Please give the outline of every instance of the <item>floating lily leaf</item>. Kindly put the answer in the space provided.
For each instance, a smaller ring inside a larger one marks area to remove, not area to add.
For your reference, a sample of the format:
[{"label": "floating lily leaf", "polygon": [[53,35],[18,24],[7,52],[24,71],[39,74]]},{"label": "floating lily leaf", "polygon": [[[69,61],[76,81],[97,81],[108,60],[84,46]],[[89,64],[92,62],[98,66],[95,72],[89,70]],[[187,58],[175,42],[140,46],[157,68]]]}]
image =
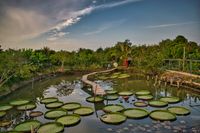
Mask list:
[{"label": "floating lily leaf", "polygon": [[26,121],[25,121],[21,123],[19,123],[19,124],[15,126],[14,130],[16,131],[25,132],[31,132],[31,128],[34,129],[38,128],[39,127],[41,123],[39,121],[35,120],[28,120]]},{"label": "floating lily leaf", "polygon": [[44,116],[46,117],[44,118],[51,119],[55,119],[62,116],[67,115],[67,111],[63,109],[54,109],[56,110],[51,110],[46,112]]},{"label": "floating lily leaf", "polygon": [[70,126],[75,125],[79,123],[81,119],[79,115],[75,114],[69,114],[71,115],[66,115],[61,117],[56,120],[57,122],[61,123],[65,126]]},{"label": "floating lily leaf", "polygon": [[50,109],[57,108],[61,107],[63,104],[63,102],[57,101],[58,102],[54,102],[46,104],[45,107]]},{"label": "floating lily leaf", "polygon": [[147,113],[149,112],[144,109],[136,108],[130,108],[125,110],[124,110],[123,114],[129,118],[139,119],[142,118],[147,117],[149,113]]},{"label": "floating lily leaf", "polygon": [[29,103],[31,101],[25,100],[14,100],[16,101],[12,101],[11,100],[10,105],[17,106]]},{"label": "floating lily leaf", "polygon": [[169,111],[176,114],[177,115],[186,115],[190,114],[190,110],[184,107],[178,106],[172,106],[174,107],[170,107],[166,110],[170,110]]},{"label": "floating lily leaf", "polygon": [[70,111],[81,107],[81,104],[80,103],[72,102],[68,102],[70,103],[65,103],[61,108],[65,109]]},{"label": "floating lily leaf", "polygon": [[101,102],[105,100],[101,97],[97,96],[95,97],[90,97],[86,98],[86,101],[94,103],[99,102]]},{"label": "floating lily leaf", "polygon": [[77,114],[83,116],[89,115],[93,114],[94,111],[93,110],[91,107],[81,107],[79,108],[75,110],[74,109],[74,114]]},{"label": "floating lily leaf", "polygon": [[126,116],[122,115],[124,114],[118,113],[108,113],[110,114],[105,114],[100,117],[100,120],[106,123],[111,124],[119,124],[125,121],[126,121]]},{"label": "floating lily leaf", "polygon": [[151,112],[150,115],[151,118],[156,120],[167,121],[175,120],[176,118],[176,116],[172,113],[166,110],[155,110]]},{"label": "floating lily leaf", "polygon": [[59,133],[63,131],[64,129],[64,128],[63,124],[62,124],[58,122],[50,122],[45,124],[44,124],[38,129],[37,133]]},{"label": "floating lily leaf", "polygon": [[49,98],[45,98],[40,101],[43,105],[44,104],[55,102],[59,100],[58,99],[54,97],[47,97]]}]

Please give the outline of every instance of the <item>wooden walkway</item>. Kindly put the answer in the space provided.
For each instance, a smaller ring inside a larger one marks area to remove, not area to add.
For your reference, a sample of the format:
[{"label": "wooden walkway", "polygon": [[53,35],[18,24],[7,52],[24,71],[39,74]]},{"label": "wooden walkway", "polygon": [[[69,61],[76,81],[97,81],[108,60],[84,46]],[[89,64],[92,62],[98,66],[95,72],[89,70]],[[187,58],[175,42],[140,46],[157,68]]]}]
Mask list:
[{"label": "wooden walkway", "polygon": [[81,79],[83,82],[92,86],[92,90],[95,95],[105,95],[106,94],[103,88],[98,84],[92,81],[88,80],[88,76],[93,75],[99,73],[103,73],[110,72],[116,70],[116,68],[111,69],[97,72],[90,73],[82,76],[82,79]]}]

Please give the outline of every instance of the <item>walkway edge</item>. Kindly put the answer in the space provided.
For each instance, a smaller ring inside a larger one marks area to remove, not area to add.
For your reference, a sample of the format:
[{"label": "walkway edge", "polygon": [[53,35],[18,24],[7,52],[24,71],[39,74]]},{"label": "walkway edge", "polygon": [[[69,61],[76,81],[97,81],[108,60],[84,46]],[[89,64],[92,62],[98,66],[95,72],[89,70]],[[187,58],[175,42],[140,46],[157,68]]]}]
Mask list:
[{"label": "walkway edge", "polygon": [[91,85],[92,87],[93,93],[96,95],[105,95],[106,94],[104,90],[104,89],[101,88],[100,85],[99,85],[96,83],[92,81],[88,80],[88,76],[89,76],[100,73],[104,73],[113,71],[117,69],[118,68],[114,68],[112,69],[106,70],[97,72],[93,72],[88,74],[83,75],[81,80],[85,83]]}]

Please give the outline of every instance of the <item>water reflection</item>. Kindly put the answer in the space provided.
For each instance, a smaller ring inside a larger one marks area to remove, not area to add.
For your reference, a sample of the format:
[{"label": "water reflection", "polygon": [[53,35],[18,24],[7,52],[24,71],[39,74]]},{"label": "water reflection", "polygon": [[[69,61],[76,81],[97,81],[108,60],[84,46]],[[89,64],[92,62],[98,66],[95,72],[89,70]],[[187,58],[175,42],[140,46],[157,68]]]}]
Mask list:
[{"label": "water reflection", "polygon": [[[182,132],[193,132],[198,131],[200,120],[200,96],[196,93],[192,91],[182,88],[177,88],[161,84],[160,86],[154,86],[152,81],[146,81],[140,76],[127,79],[100,80],[96,80],[97,83],[106,90],[114,88],[119,91],[129,90],[133,92],[140,90],[149,90],[156,99],[163,97],[170,96],[177,96],[183,100],[179,103],[173,105],[183,105],[191,110],[191,114],[187,116],[177,117],[177,120],[173,122],[163,122],[153,121],[148,117],[144,119],[138,120],[127,119],[126,122],[116,126],[114,125],[109,125],[101,122],[99,118],[104,113],[102,109],[105,105],[112,104],[118,104],[123,105],[125,108],[136,107],[132,104],[138,99],[134,96],[128,97],[120,97],[116,100],[112,101],[110,100],[106,100],[101,103],[89,103],[84,100],[89,96],[92,95],[91,88],[90,86],[85,86],[75,77],[71,78],[65,76],[63,77],[58,77],[54,79],[45,80],[34,84],[34,86],[27,86],[4,98],[0,100],[1,103],[7,103],[12,100],[21,98],[30,100],[36,103],[38,107],[33,111],[40,111],[44,113],[48,110],[43,104],[40,104],[40,99],[47,97],[58,97],[59,100],[65,102],[78,102],[85,106],[89,106],[94,108],[95,112],[93,115],[85,117],[81,117],[81,121],[77,126],[65,128],[66,132],[98,133],[102,132],[107,133],[128,133],[134,132],[138,133],[143,132],[179,132],[180,128]],[[0,121],[12,121],[13,124],[5,128],[0,127],[0,131],[10,130],[18,123],[23,121],[26,119],[35,119],[45,123],[53,120],[48,120],[41,116],[34,118],[30,118],[29,115],[30,111],[23,112],[14,109],[9,111],[6,116],[2,119]],[[143,108],[151,111],[157,109],[153,107],[148,106]],[[69,112],[70,114],[74,112]]]}]

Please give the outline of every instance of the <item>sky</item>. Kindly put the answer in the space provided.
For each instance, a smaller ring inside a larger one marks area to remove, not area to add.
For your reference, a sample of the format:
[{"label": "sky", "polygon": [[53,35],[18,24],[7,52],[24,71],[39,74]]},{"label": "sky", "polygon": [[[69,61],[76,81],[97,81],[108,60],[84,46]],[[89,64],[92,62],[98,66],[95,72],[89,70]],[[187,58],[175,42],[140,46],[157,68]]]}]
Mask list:
[{"label": "sky", "polygon": [[80,48],[85,48],[96,49],[100,47],[103,48],[113,46],[116,42],[128,39],[134,44],[149,44],[147,45],[156,44],[162,40],[169,38],[169,39],[173,39],[178,35],[184,35],[188,40],[200,43],[200,0],[0,0],[0,44],[4,48],[15,48],[13,49],[26,48],[39,49],[45,46],[55,50],[67,50],[69,51],[76,50]]}]

